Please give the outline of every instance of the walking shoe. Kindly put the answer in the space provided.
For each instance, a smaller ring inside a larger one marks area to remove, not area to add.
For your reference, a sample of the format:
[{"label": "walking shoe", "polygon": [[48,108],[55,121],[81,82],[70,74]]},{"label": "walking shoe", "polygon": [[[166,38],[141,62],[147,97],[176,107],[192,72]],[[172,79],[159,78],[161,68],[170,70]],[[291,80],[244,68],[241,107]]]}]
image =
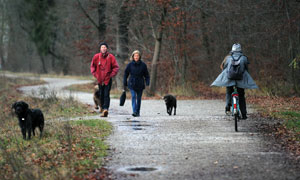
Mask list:
[{"label": "walking shoe", "polygon": [[242,115],[242,118],[240,119],[245,120],[247,119],[247,116],[246,115]]},{"label": "walking shoe", "polygon": [[137,117],[137,114],[135,113],[133,113],[132,116]]},{"label": "walking shoe", "polygon": [[108,115],[108,110],[104,109],[106,110],[103,110],[103,112],[100,117],[107,117]]},{"label": "walking shoe", "polygon": [[231,108],[226,106],[225,109],[225,113],[226,115],[230,115],[231,114],[230,109]]}]

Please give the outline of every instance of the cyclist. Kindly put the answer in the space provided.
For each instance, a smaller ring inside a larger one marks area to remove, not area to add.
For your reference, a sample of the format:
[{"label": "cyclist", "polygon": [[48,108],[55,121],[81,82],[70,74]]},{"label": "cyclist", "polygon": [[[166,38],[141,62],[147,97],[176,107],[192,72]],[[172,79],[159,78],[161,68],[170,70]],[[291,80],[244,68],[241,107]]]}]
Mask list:
[{"label": "cyclist", "polygon": [[[233,87],[236,85],[239,96],[239,100],[240,110],[242,115],[241,119],[247,119],[247,114],[246,105],[245,94],[244,89],[254,89],[258,88],[256,84],[248,72],[248,66],[249,62],[247,57],[242,53],[242,49],[240,44],[237,43],[233,44],[232,49],[229,54],[225,57],[220,67],[221,67],[222,71],[216,79],[211,85],[212,86],[225,86],[226,88],[226,102],[225,113],[228,114],[230,113],[230,110],[232,98],[231,95],[233,91]],[[239,70],[241,74],[241,78],[237,79],[231,78],[229,76],[230,72],[229,68],[233,66],[231,65],[238,61],[239,69]]]}]

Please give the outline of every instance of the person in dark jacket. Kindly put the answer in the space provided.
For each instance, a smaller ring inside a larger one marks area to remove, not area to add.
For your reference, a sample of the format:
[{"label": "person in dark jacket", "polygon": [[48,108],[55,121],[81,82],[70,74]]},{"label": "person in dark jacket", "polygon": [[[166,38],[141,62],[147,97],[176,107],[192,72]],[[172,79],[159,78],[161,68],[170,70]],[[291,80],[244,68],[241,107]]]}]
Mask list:
[{"label": "person in dark jacket", "polygon": [[100,53],[95,54],[92,60],[90,68],[91,72],[96,79],[97,79],[99,88],[101,105],[102,109],[100,109],[100,112],[102,112],[101,117],[107,117],[108,115],[108,111],[110,104],[110,93],[112,82],[112,78],[117,75],[119,68],[118,64],[113,54],[112,54],[107,51],[108,47],[108,45],[104,42],[103,42],[99,44],[100,52]]},{"label": "person in dark jacket", "polygon": [[[132,60],[127,66],[125,70],[123,83],[124,87],[124,89],[127,89],[127,85],[130,90],[132,98],[132,106],[133,112],[132,116],[136,117],[140,116],[140,111],[142,95],[143,91],[145,88],[145,82],[147,86],[149,86],[150,80],[149,73],[147,67],[147,66],[141,59],[141,53],[137,50],[135,50],[132,54],[130,58],[130,60]],[[129,74],[130,76],[128,82],[127,81]]]},{"label": "person in dark jacket", "polygon": [[[240,44],[237,43],[232,45],[232,50],[224,59],[221,65],[222,72],[212,84],[211,86],[225,86],[226,88],[226,105],[225,110],[226,114],[230,113],[231,102],[232,100],[231,95],[234,91],[233,86],[236,86],[239,96],[239,103],[242,116],[241,118],[243,119],[247,119],[247,114],[246,105],[245,94],[244,89],[257,89],[258,87],[248,72],[248,66],[249,62],[247,57],[242,53],[242,49]],[[233,80],[228,78],[228,72],[229,68],[231,65],[231,61],[234,57],[234,59],[239,59],[240,61],[240,69],[242,73],[243,71],[243,76],[241,80]]]}]

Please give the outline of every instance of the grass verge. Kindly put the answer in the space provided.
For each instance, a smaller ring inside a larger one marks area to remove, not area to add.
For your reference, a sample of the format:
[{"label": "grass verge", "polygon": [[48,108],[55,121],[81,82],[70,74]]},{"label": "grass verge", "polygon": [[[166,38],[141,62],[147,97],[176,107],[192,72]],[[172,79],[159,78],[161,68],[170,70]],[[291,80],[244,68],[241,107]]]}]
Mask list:
[{"label": "grass verge", "polygon": [[[43,99],[28,97],[24,97],[17,91],[16,87],[27,85],[31,85],[42,82],[35,82],[25,79],[20,79],[8,78],[0,76],[0,100],[1,112],[0,120],[1,124],[0,131],[0,179],[83,179],[96,169],[100,168],[106,155],[108,147],[104,142],[105,137],[111,132],[111,126],[108,122],[101,120],[63,121],[53,120],[61,116],[67,118],[75,116],[84,116],[89,115],[89,107],[83,104],[77,102],[71,97],[67,99],[60,99],[55,96],[55,93],[50,97]],[[44,136],[40,140],[37,135],[29,141],[23,141],[17,119],[13,114],[11,110],[11,104],[19,100],[24,100],[29,104],[31,108],[40,108],[43,112],[45,116],[45,123]]]},{"label": "grass verge", "polygon": [[271,127],[266,127],[273,132],[269,135],[275,136],[277,140],[281,141],[281,144],[286,148],[293,154],[300,157],[300,97],[283,97],[265,96],[261,95],[257,96],[250,95],[247,99],[247,102],[254,105],[255,108],[262,117],[267,118],[271,120],[276,119],[280,122],[275,124]]}]

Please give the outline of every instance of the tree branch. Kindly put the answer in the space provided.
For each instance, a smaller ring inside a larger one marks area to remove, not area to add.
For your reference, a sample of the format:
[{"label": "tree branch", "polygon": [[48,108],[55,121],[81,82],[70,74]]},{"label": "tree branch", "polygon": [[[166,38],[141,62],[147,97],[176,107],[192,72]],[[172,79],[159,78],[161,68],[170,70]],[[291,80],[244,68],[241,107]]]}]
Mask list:
[{"label": "tree branch", "polygon": [[150,10],[148,2],[146,1],[147,10],[148,14],[147,12],[149,20],[152,31],[153,36],[156,40],[157,39],[157,35],[156,35],[154,27],[153,22],[150,15]]},{"label": "tree branch", "polygon": [[77,0],[79,6],[82,11],[85,15],[90,21],[97,29],[101,29],[100,28],[95,22],[89,15],[83,7],[80,1],[81,0]]},{"label": "tree branch", "polygon": [[56,54],[52,51],[50,50],[48,51],[50,55],[51,55],[57,59],[62,60],[64,59],[64,57]]}]

